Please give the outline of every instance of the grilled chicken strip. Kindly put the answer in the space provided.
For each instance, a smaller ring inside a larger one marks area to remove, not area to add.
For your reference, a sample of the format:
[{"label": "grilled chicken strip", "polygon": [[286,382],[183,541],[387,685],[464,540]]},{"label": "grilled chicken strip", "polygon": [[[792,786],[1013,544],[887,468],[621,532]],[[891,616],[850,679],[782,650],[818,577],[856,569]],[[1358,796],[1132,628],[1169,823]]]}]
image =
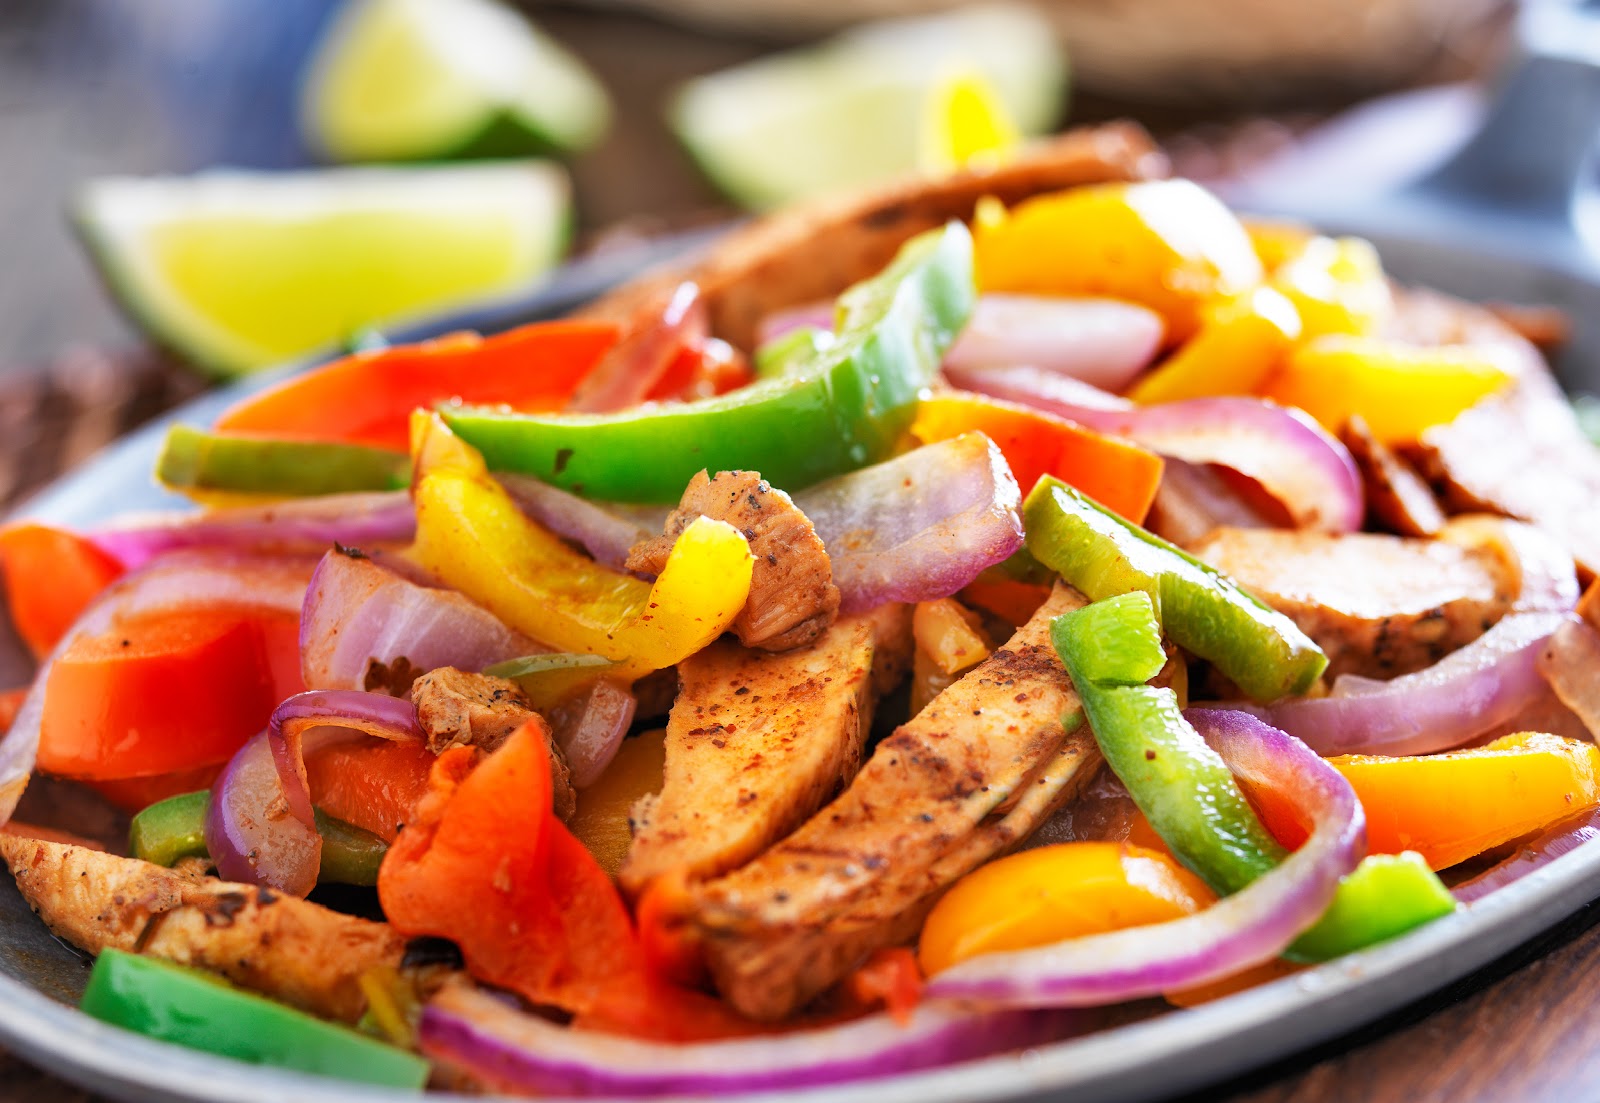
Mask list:
[{"label": "grilled chicken strip", "polygon": [[400,966],[406,940],[387,925],[345,915],[301,899],[254,886],[183,874],[151,863],[65,844],[0,835],[0,850],[24,898],[54,934],[93,954],[108,947],[213,970],[234,982],[323,1017],[354,1023],[364,1013],[366,1002],[356,981],[362,972],[376,965]]},{"label": "grilled chicken strip", "polygon": [[1516,568],[1490,547],[1371,534],[1328,534],[1297,531],[1223,528],[1191,547],[1192,553],[1240,583],[1262,601],[1292,618],[1328,654],[1330,678],[1347,672],[1386,679],[1422,669],[1482,634],[1508,610],[1521,585]]},{"label": "grilled chicken strip", "polygon": [[810,647],[776,654],[750,650],[726,639],[715,643],[679,665],[682,688],[667,725],[665,779],[660,794],[643,799],[633,810],[634,835],[628,858],[617,876],[625,890],[636,896],[657,876],[679,870],[692,879],[714,877],[743,865],[805,821],[857,773],[878,695],[904,673],[912,650],[909,606],[893,605],[841,619]]},{"label": "grilled chicken strip", "polygon": [[753,222],[721,239],[709,253],[635,280],[596,301],[583,313],[630,323],[665,300],[673,287],[686,280],[699,284],[710,314],[713,333],[738,347],[752,350],[760,320],[778,309],[828,298],[885,267],[905,240],[954,219],[969,220],[979,199],[990,195],[1009,205],[1030,197],[1078,185],[1154,178],[1167,175],[1167,161],[1138,126],[1124,123],[1077,130],[1029,146],[1000,165],[970,169],[937,179],[914,178],[798,206]]},{"label": "grilled chicken strip", "polygon": [[1351,453],[1361,474],[1366,503],[1368,523],[1402,536],[1429,537],[1436,535],[1445,523],[1444,513],[1432,491],[1417,472],[1386,445],[1373,436],[1363,418],[1351,417],[1341,431],[1339,436]]},{"label": "grilled chicken strip", "polygon": [[[455,745],[474,746],[491,753],[535,713],[517,684],[507,679],[445,667],[431,671],[416,680],[410,692],[420,726],[426,736],[429,750],[436,755]],[[566,760],[558,744],[549,743],[553,788],[553,807],[559,819],[570,820],[577,806]]]},{"label": "grilled chicken strip", "polygon": [[[1030,804],[1033,791],[1068,790],[1092,773],[1097,757],[1086,728],[1067,736],[1061,719],[1081,706],[1049,639],[1049,620],[1085,602],[1077,592],[1060,584],[1032,619],[1008,642],[881,743],[845,792],[763,856],[697,891],[694,920],[723,993],[744,1013],[764,1018],[778,1018],[839,977],[866,950],[892,940],[902,911],[1005,844],[1000,836],[990,844],[972,842],[984,826]],[[863,939],[852,934],[848,953],[835,940],[870,927],[877,933]],[[1069,763],[1056,781],[1050,771],[1063,760]]]},{"label": "grilled chicken strip", "polygon": [[833,581],[829,555],[809,520],[784,491],[773,488],[757,472],[733,471],[709,475],[703,470],[690,481],[677,508],[667,519],[663,535],[634,546],[626,562],[629,570],[659,575],[678,536],[698,517],[707,516],[727,522],[744,533],[755,559],[749,598],[731,627],[745,646],[778,652],[812,643],[835,621],[841,596]]}]

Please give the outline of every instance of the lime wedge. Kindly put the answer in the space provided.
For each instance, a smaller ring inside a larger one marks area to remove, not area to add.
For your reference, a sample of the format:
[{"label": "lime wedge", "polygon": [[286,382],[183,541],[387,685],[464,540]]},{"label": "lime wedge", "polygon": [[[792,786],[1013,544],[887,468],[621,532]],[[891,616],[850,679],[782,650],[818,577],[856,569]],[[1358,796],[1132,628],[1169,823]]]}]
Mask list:
[{"label": "lime wedge", "polygon": [[925,106],[922,143],[919,149],[919,166],[933,173],[949,173],[970,164],[997,163],[1006,157],[1020,143],[1020,135],[1005,106],[981,75],[969,70],[944,79],[933,90]]},{"label": "lime wedge", "polygon": [[334,159],[346,161],[430,160],[577,151],[597,141],[605,129],[610,114],[606,94],[580,61],[531,24],[522,14],[494,0],[355,0],[342,11],[316,51],[302,94],[302,124],[312,140]]},{"label": "lime wedge", "polygon": [[957,9],[937,15],[864,24],[815,47],[764,58],[683,85],[671,108],[671,123],[690,153],[717,185],[742,204],[761,210],[822,193],[859,186],[916,170],[930,96],[943,83],[964,72],[977,73],[1025,136],[1049,131],[1060,118],[1067,78],[1066,60],[1046,19],[1030,7],[1001,4]]},{"label": "lime wedge", "polygon": [[75,209],[77,223],[112,291],[152,335],[214,375],[231,376],[337,346],[371,327],[401,325],[526,293],[561,256],[570,230],[570,189],[564,171],[548,162],[528,161],[405,169],[357,168],[267,175],[221,171],[185,178],[106,178],[87,185]]}]

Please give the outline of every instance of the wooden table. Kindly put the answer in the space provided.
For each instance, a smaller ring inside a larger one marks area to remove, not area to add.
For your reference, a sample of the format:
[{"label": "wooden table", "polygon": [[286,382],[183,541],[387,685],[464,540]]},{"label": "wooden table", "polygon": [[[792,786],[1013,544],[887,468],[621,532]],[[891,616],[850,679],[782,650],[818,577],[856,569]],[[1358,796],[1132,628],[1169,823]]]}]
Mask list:
[{"label": "wooden table", "polygon": [[[107,302],[58,215],[70,187],[89,174],[109,172],[184,171],[217,161],[260,167],[286,167],[306,160],[292,123],[291,74],[325,11],[321,0],[0,0],[0,367],[0,502],[7,502],[82,458],[101,443],[195,390],[197,385],[139,342]],[[1600,979],[1599,903],[1497,965],[1366,1030],[1196,1097],[1254,1103],[1333,1101],[1565,1101],[1600,1097],[1600,1017],[1592,1013]],[[658,123],[664,90],[687,73],[715,68],[757,53],[758,44],[687,33],[643,20],[554,9],[543,18],[605,74],[618,100],[618,125],[610,140],[574,165],[587,232],[625,220],[642,231],[718,213],[718,202]],[[0,1101],[89,1099],[47,1074],[0,1053]],[[1113,108],[1089,102],[1078,114],[1104,115]]]}]

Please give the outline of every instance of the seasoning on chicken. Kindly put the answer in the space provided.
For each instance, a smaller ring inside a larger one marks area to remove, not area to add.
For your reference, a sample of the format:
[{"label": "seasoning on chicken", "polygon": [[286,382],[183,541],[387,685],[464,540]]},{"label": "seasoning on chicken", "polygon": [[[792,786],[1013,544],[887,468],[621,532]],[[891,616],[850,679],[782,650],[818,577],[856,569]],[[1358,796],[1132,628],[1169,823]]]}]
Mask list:
[{"label": "seasoning on chicken", "polygon": [[910,609],[905,605],[893,605],[841,619],[810,647],[777,654],[749,650],[725,639],[679,664],[682,689],[667,726],[664,781],[660,794],[643,799],[633,810],[634,839],[618,880],[634,896],[657,876],[680,870],[692,879],[713,877],[739,867],[799,826],[857,774],[878,695],[903,674],[910,654]]},{"label": "seasoning on chicken", "polygon": [[[1079,701],[1048,637],[1051,619],[1085,602],[1076,591],[1060,585],[1018,634],[881,743],[845,792],[763,856],[698,891],[695,918],[714,977],[725,997],[744,1014],[768,1020],[781,1017],[842,976],[864,952],[893,941],[914,905],[1022,834],[1091,776],[1100,759],[1085,725],[1067,734],[1062,717],[1078,712]],[[1030,822],[984,832],[1016,811]]]},{"label": "seasoning on chicken", "polygon": [[628,569],[647,574],[660,575],[676,538],[700,515],[727,522],[745,535],[755,560],[749,599],[731,627],[745,646],[780,652],[813,642],[835,621],[841,594],[832,581],[832,568],[826,549],[807,518],[784,492],[773,488],[755,472],[727,471],[711,475],[701,470],[686,488],[678,508],[668,517],[663,535],[634,546],[627,560]]},{"label": "seasoning on chicken", "polygon": [[323,1017],[355,1023],[367,1004],[357,981],[362,973],[375,966],[400,967],[406,940],[388,926],[344,914],[270,889],[181,873],[143,861],[63,844],[0,834],[0,850],[24,898],[55,935],[93,954],[109,947],[216,971],[235,983]]},{"label": "seasoning on chicken", "polygon": [[1329,534],[1278,530],[1222,528],[1189,549],[1198,557],[1238,582],[1262,601],[1293,619],[1328,655],[1330,678],[1347,672],[1386,679],[1423,669],[1482,634],[1508,610],[1520,584],[1514,568],[1491,548],[1372,534]]},{"label": "seasoning on chicken", "polygon": [[[445,667],[427,673],[415,681],[411,694],[420,726],[426,736],[429,750],[436,755],[455,745],[474,746],[491,753],[534,713],[517,684],[507,679]],[[553,805],[558,818],[569,821],[575,809],[575,798],[566,761],[558,745],[552,742],[549,748],[553,783]]]}]

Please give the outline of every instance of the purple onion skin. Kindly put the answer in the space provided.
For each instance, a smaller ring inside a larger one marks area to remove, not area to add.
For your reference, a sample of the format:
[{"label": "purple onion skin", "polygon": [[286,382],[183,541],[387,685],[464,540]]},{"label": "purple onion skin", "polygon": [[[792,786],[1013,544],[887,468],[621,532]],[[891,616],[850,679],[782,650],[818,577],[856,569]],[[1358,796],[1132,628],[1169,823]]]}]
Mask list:
[{"label": "purple onion skin", "polygon": [[627,687],[603,679],[596,682],[574,700],[562,704],[552,711],[553,736],[565,755],[573,787],[582,790],[597,781],[614,758],[631,726],[637,710],[637,698]]},{"label": "purple onion skin", "polygon": [[1022,545],[1021,492],[997,447],[982,434],[973,433],[920,448],[884,463],[826,482],[794,496],[828,549],[843,612],[863,611],[890,602],[919,602],[950,596],[969,584],[981,571],[1008,558]]},{"label": "purple onion skin", "polygon": [[1548,639],[1571,613],[1510,613],[1483,636],[1425,670],[1384,682],[1347,675],[1339,679],[1328,697],[1287,701],[1259,711],[1263,718],[1305,741],[1321,755],[1361,754],[1408,755],[1437,753],[1462,746],[1514,717],[1547,690],[1537,660]]},{"label": "purple onion skin", "polygon": [[312,689],[362,689],[372,662],[391,664],[403,657],[412,666],[426,671],[449,665],[473,673],[502,660],[543,651],[538,644],[510,628],[485,609],[455,591],[424,585],[376,562],[331,551],[322,556],[307,588],[301,615],[300,645],[303,681]]},{"label": "purple onion skin", "polygon": [[415,536],[415,515],[406,491],[385,491],[290,500],[275,504],[163,516],[134,526],[105,528],[91,535],[92,542],[132,570],[161,554],[180,549],[208,549],[250,552],[272,551],[314,555],[336,542],[351,546],[407,543]]},{"label": "purple onion skin", "polygon": [[322,839],[314,828],[303,823],[284,806],[283,787],[264,731],[248,741],[226,766],[214,785],[205,823],[206,845],[219,874],[225,880],[266,886],[294,896],[305,897],[315,885],[320,866]]},{"label": "purple onion skin", "polygon": [[969,959],[930,979],[924,997],[983,1007],[1085,1007],[1125,1001],[1214,981],[1275,958],[1325,911],[1343,877],[1353,870],[1366,852],[1365,819],[1350,783],[1300,741],[1244,712],[1190,709],[1184,714],[1239,778],[1290,795],[1314,824],[1310,838],[1282,863],[1239,892],[1198,913],[1169,922],[1069,940],[1054,945]]},{"label": "purple onion skin", "polygon": [[634,545],[662,531],[668,511],[657,507],[643,507],[621,503],[602,503],[590,501],[528,476],[501,473],[497,477],[525,514],[552,533],[580,544],[597,562],[617,570],[624,569],[629,552]]},{"label": "purple onion skin", "polygon": [[285,700],[274,712],[263,735],[278,778],[279,790],[291,814],[304,826],[314,831],[314,812],[305,772],[303,741],[307,730],[319,727],[337,727],[393,741],[422,741],[425,737],[417,721],[416,708],[410,701],[379,693],[350,690],[314,690],[297,694]]},{"label": "purple onion skin", "polygon": [[901,1026],[884,1014],[820,1030],[700,1044],[651,1043],[559,1026],[505,1006],[486,994],[464,989],[446,990],[423,1010],[418,1040],[425,1055],[469,1071],[491,1087],[530,1094],[598,1098],[616,1097],[715,1096],[798,1089],[869,1080],[953,1063],[1059,1040],[1081,1026],[1076,1015],[1057,1011],[976,1013],[947,1009],[920,1008],[910,1025]]},{"label": "purple onion skin", "polygon": [[1514,853],[1488,870],[1456,886],[1452,891],[1459,904],[1470,904],[1548,865],[1557,859],[1600,837],[1600,808],[1588,812],[1576,821],[1553,827],[1522,846]]}]

